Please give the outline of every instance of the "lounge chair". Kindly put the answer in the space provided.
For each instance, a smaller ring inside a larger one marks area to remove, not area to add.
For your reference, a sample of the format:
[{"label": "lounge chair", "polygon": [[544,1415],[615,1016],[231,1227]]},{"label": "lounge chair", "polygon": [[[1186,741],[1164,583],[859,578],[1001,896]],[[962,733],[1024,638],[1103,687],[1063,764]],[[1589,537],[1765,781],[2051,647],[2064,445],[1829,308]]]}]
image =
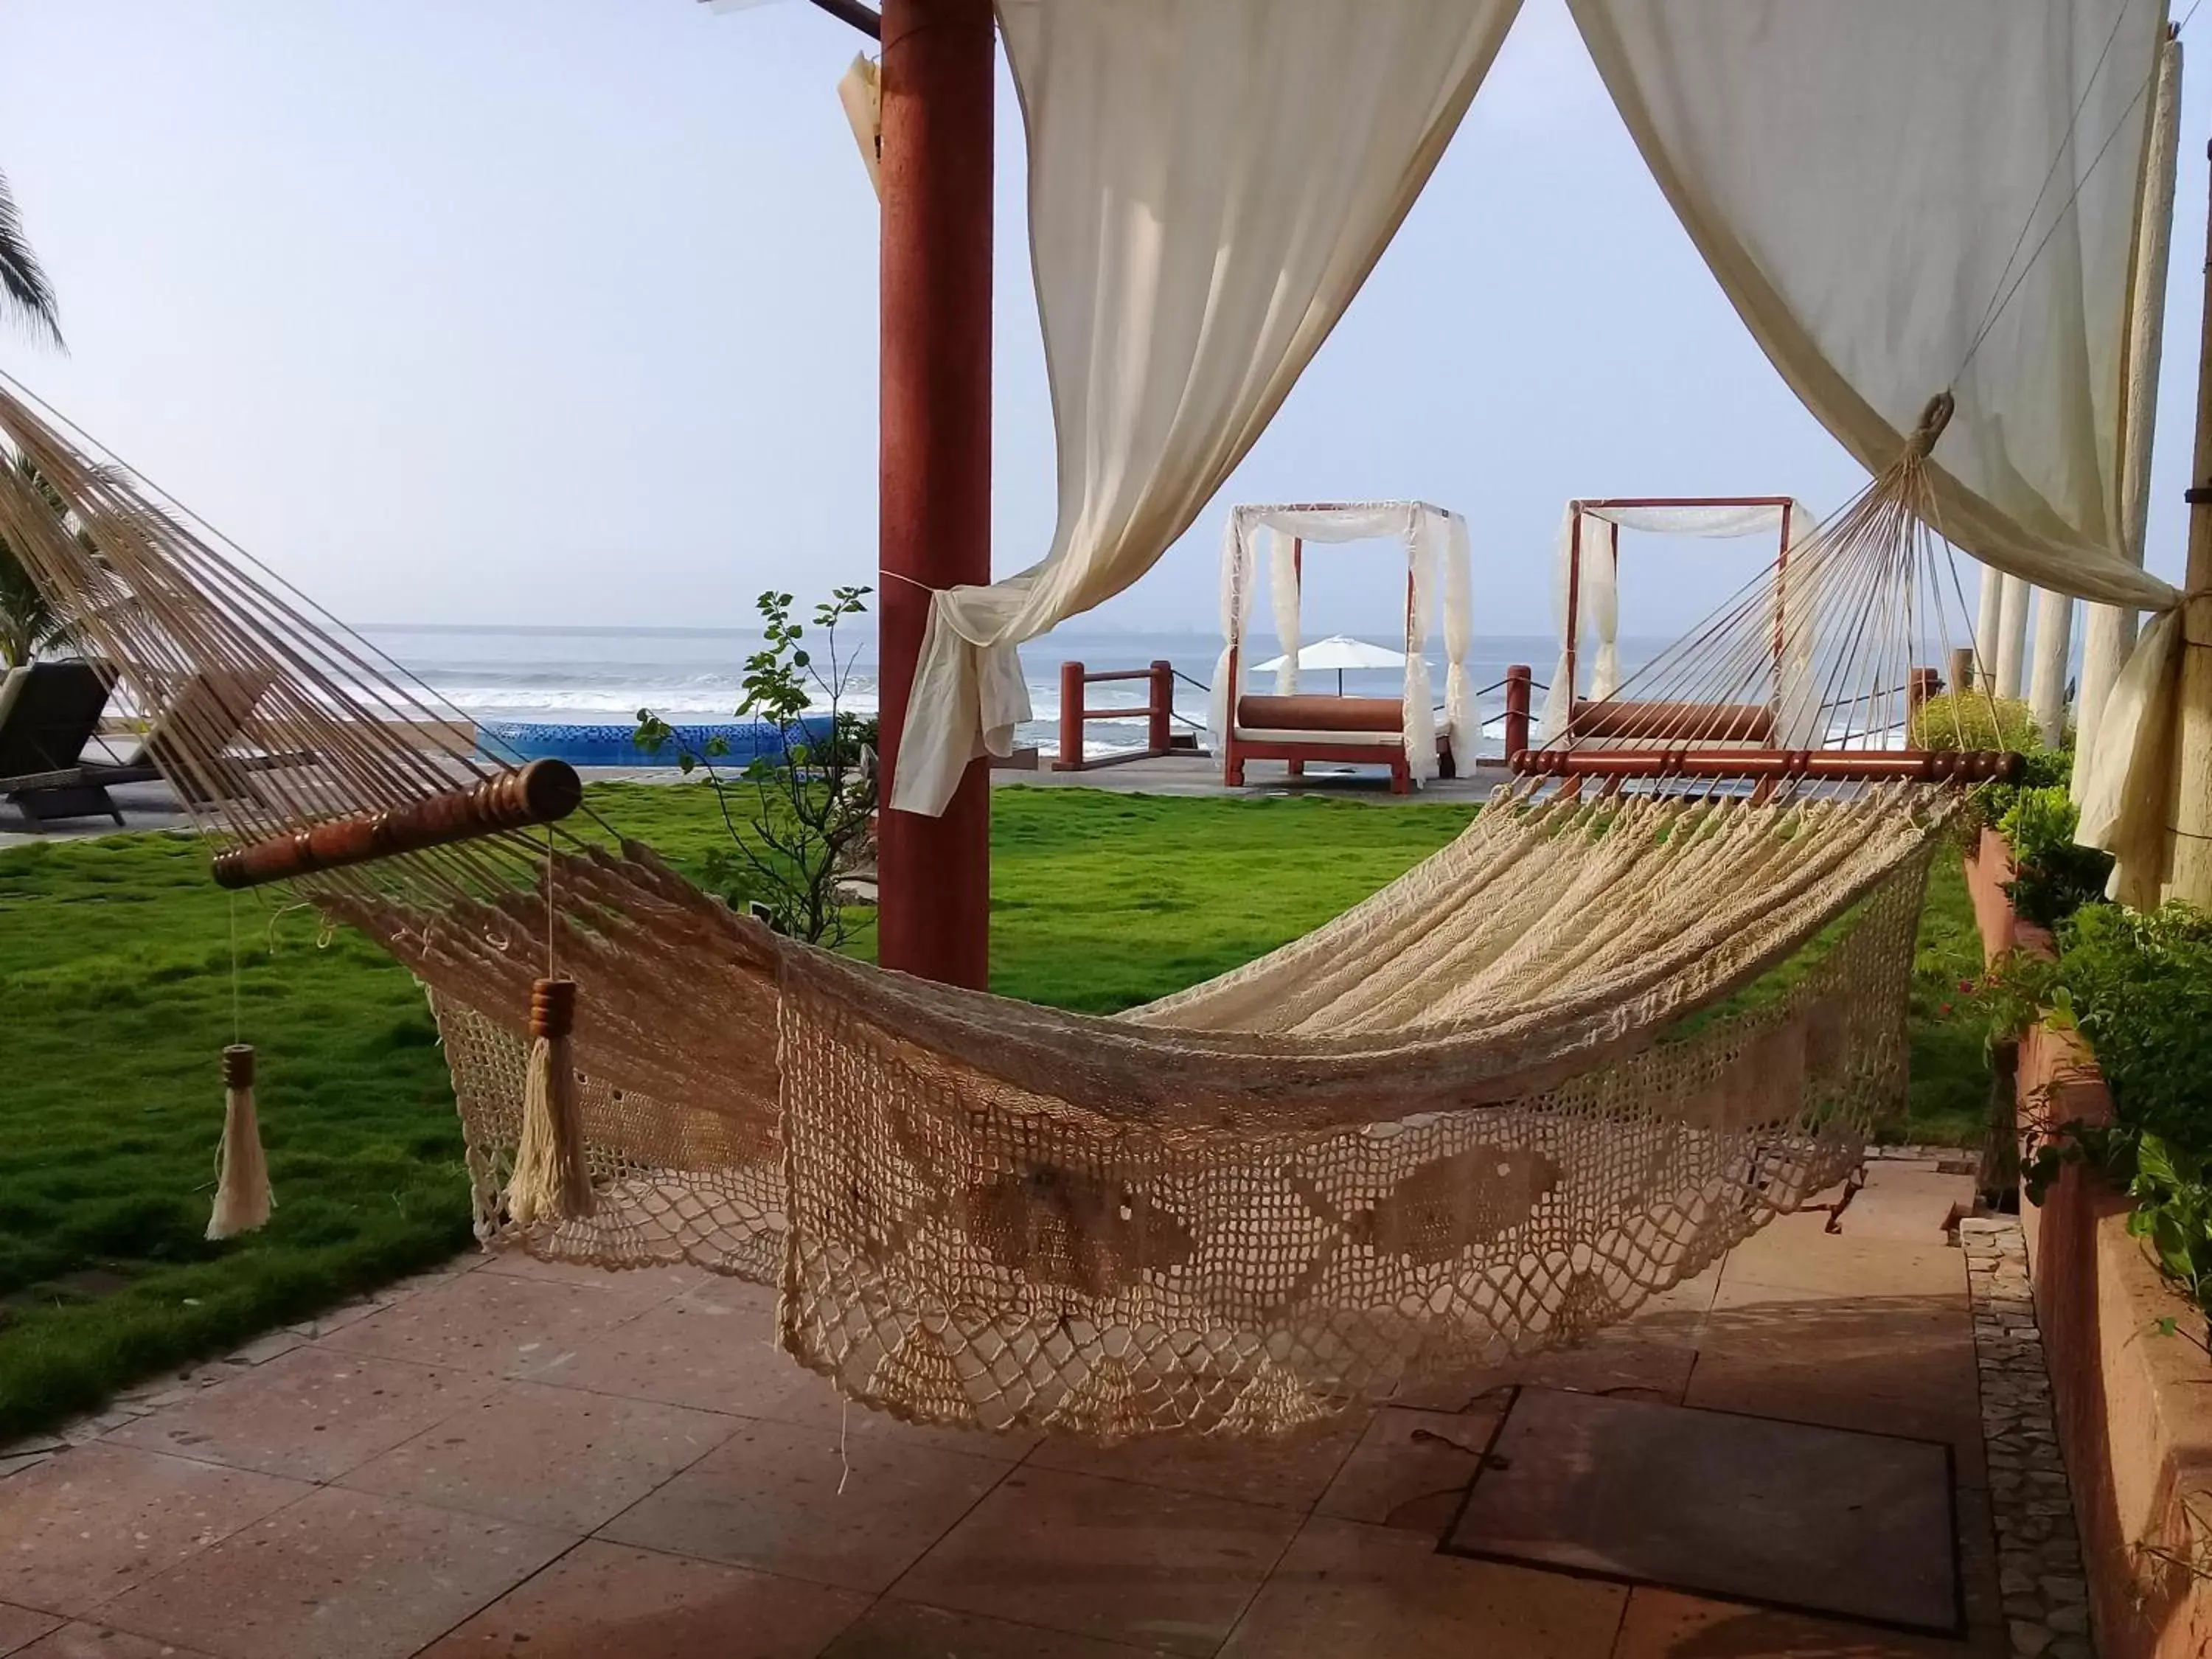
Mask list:
[{"label": "lounge chair", "polygon": [[112,688],[113,672],[104,664],[84,661],[41,662],[10,670],[0,682],[0,791],[33,823],[106,813],[120,825],[123,817],[106,792],[109,783],[159,777],[156,769],[83,763],[82,752],[95,736]]},{"label": "lounge chair", "polygon": [[119,763],[83,759],[83,750],[96,735],[113,683],[113,671],[103,662],[73,661],[36,664],[11,671],[0,684],[0,792],[34,823],[106,814],[120,825],[125,819],[108,791],[115,785],[168,779],[188,805],[237,793],[243,773],[310,763],[312,754],[228,755],[270,683],[269,678],[199,670],[189,677],[148,728],[133,757]]}]

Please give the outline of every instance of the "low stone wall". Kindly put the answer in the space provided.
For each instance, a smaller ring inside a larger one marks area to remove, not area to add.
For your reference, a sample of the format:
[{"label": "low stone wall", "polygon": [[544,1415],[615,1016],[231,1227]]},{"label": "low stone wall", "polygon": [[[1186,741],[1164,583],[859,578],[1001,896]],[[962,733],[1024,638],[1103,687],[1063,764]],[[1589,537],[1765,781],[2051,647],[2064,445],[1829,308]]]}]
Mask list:
[{"label": "low stone wall", "polygon": [[[2104,1659],[2168,1659],[2212,1655],[2212,1371],[2205,1316],[2160,1273],[2142,1243],[2126,1231],[2128,1200],[2098,1176],[2077,1166],[2067,1168],[2038,1205],[2021,1206],[2033,1293],[2088,1577],[2097,1650]],[[2110,1121],[2111,1098],[2094,1061],[2072,1034],[2039,1025],[2022,1038],[2017,1078],[2024,1153],[2048,1125]],[[1966,876],[1989,958],[2014,948],[2049,951],[2049,933],[2019,923],[2003,891],[2013,866],[2002,838],[1988,830],[1966,859]]]}]

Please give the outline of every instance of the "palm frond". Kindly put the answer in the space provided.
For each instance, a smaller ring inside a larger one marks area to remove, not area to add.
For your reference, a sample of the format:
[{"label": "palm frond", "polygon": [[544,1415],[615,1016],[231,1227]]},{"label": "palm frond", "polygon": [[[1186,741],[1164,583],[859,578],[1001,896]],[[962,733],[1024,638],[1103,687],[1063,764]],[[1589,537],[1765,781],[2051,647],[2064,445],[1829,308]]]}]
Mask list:
[{"label": "palm frond", "polygon": [[58,325],[57,301],[51,285],[22,229],[20,216],[4,175],[0,175],[0,292],[17,315],[36,333],[45,337],[58,348],[66,349]]}]

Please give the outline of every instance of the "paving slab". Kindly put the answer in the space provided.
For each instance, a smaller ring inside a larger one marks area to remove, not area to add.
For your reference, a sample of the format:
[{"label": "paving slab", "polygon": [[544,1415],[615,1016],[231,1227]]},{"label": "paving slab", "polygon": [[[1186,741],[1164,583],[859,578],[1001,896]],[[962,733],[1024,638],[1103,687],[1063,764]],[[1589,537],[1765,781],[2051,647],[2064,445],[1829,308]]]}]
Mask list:
[{"label": "paving slab", "polygon": [[10,1659],[219,1659],[218,1656],[184,1649],[171,1644],[146,1638],[92,1623],[72,1622],[15,1653]]},{"label": "paving slab", "polygon": [[0,1655],[11,1655],[36,1639],[61,1627],[65,1621],[58,1616],[27,1608],[0,1604]]},{"label": "paving slab", "polygon": [[398,1359],[501,1377],[534,1377],[561,1370],[580,1344],[592,1335],[639,1316],[666,1294],[645,1300],[613,1285],[573,1284],[508,1274],[471,1272],[404,1297],[319,1340],[319,1345],[334,1352]]},{"label": "paving slab", "polygon": [[1951,1474],[1947,1448],[1935,1443],[1716,1412],[1531,1389],[1515,1399],[1444,1547],[1460,1553],[1943,1634],[1963,1631],[1963,1607],[1955,1559]]},{"label": "paving slab", "polygon": [[1133,1645],[1202,1655],[1213,1653],[1273,1567],[1301,1523],[1299,1516],[1285,1509],[1064,1472],[1025,1468],[1010,1475],[896,1584],[893,1597]]},{"label": "paving slab", "polygon": [[405,1659],[558,1556],[575,1540],[572,1535],[335,1488],[323,1488],[245,1529],[167,1574],[149,1580],[100,1609],[100,1620],[134,1634],[243,1659]]},{"label": "paving slab", "polygon": [[434,1427],[353,1469],[342,1481],[347,1487],[583,1534],[605,1523],[724,1443],[744,1419],[659,1403],[520,1382],[507,1384]]},{"label": "paving slab", "polygon": [[1498,1395],[1480,1409],[1455,1413],[1392,1407],[1380,1409],[1316,1505],[1321,1514],[1419,1532],[1432,1540],[1440,1539],[1457,1512],[1501,1419],[1508,1396]]},{"label": "paving slab", "polygon": [[1512,1656],[1512,1659],[1589,1659],[1608,1653],[1628,1591],[1617,1584],[1439,1555],[1428,1540],[1413,1533],[1317,1516],[1310,1519],[1220,1650],[1224,1659],[1467,1659],[1473,1655]]},{"label": "paving slab", "polygon": [[812,1659],[831,1638],[854,1623],[870,1605],[866,1595],[709,1562],[587,1540],[424,1650],[425,1659]]},{"label": "paving slab", "polygon": [[132,1449],[95,1443],[66,1449],[0,1487],[0,1602],[66,1616],[83,1614],[189,1559],[203,1554],[239,1530],[313,1492],[302,1483]]},{"label": "paving slab", "polygon": [[479,1402],[500,1386],[494,1378],[470,1371],[422,1365],[310,1346],[296,1347],[182,1401],[107,1431],[107,1441],[303,1480],[326,1482]]},{"label": "paving slab", "polygon": [[1136,1659],[1136,1656],[1161,1654],[1168,1650],[1135,1646],[915,1604],[882,1600],[825,1650],[823,1659]]},{"label": "paving slab", "polygon": [[601,1535],[617,1542],[745,1566],[869,1593],[885,1589],[951,1529],[1006,1474],[1008,1464],[889,1439],[862,1438],[841,1448],[836,1435],[784,1423],[747,1420],[720,1447],[602,1528]]}]

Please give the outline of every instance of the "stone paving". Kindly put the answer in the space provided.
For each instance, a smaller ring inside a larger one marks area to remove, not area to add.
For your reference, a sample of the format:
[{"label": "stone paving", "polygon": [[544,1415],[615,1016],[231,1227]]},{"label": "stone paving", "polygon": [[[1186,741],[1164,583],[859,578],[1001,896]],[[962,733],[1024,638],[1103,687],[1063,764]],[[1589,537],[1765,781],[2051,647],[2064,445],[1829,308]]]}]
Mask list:
[{"label": "stone paving", "polygon": [[[1832,1235],[1818,1212],[1784,1218],[1621,1328],[1586,1345],[1369,1413],[1285,1446],[1152,1443],[1115,1448],[914,1429],[854,1410],[771,1349],[769,1292],[684,1269],[617,1275],[473,1256],[137,1392],[52,1441],[0,1449],[0,1653],[24,1659],[453,1659],[456,1658],[767,1659],[1109,1659],[1134,1654],[1595,1659],[2081,1655],[2069,1540],[2031,1322],[2003,1233],[1968,1227],[1964,1251],[1943,1231],[1973,1182],[1926,1159],[1881,1158]],[[1969,1634],[1946,1642],[1436,1551],[1516,1381],[1944,1440],[1953,1447]]]},{"label": "stone paving", "polygon": [[2087,1584],[2069,1488],[2052,1413],[2051,1395],[2029,1282],[2025,1241],[2017,1218],[2002,1216],[1962,1220],[1959,1231],[1968,1271],[1991,1504],[1997,1539],[2000,1589],[2014,1659],[2092,1659]]}]

